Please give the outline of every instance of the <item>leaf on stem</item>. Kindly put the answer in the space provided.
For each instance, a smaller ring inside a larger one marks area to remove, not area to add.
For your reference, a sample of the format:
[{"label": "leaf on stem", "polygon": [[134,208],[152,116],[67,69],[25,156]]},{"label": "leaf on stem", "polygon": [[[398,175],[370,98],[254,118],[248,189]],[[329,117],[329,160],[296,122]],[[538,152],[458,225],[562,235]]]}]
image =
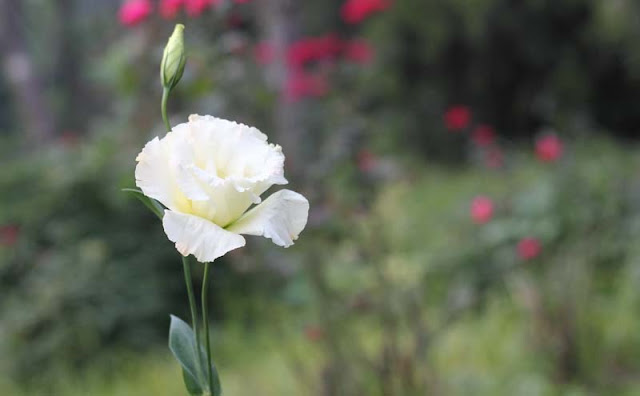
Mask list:
[{"label": "leaf on stem", "polygon": [[[209,387],[207,377],[208,374],[200,371],[198,361],[197,350],[199,350],[200,356],[200,362],[206,362],[206,355],[202,347],[196,347],[195,335],[189,325],[177,317],[171,314],[171,320],[169,336],[169,347],[172,353],[183,368],[183,376],[186,388],[191,395],[202,395]],[[210,395],[218,396],[222,393],[218,374],[214,364],[212,364],[213,380],[213,390]]]},{"label": "leaf on stem", "polygon": [[155,200],[144,195],[144,194],[141,190],[132,188],[125,188],[121,190],[128,193],[130,193],[138,199],[159,218],[162,219],[164,214],[164,208],[160,203]]},{"label": "leaf on stem", "polygon": [[196,378],[192,377],[183,367],[182,371],[183,375],[183,380],[187,390],[190,395],[198,396],[203,395],[204,391],[198,382]]}]

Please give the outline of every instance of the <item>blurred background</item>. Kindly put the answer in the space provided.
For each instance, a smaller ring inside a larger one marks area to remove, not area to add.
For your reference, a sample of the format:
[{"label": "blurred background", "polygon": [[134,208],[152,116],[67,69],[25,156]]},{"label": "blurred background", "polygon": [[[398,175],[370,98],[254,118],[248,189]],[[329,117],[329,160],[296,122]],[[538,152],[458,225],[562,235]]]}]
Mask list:
[{"label": "blurred background", "polygon": [[[226,395],[640,395],[640,150],[636,149],[640,119],[640,1],[627,0],[0,0],[0,395],[182,395],[181,371],[166,347],[170,313],[189,319],[180,259],[156,218],[121,188],[134,187],[134,159],[147,140],[165,134],[160,115],[159,66],[164,46],[176,22],[184,23],[188,58],[185,74],[168,103],[172,124],[184,122],[191,113],[209,114],[254,125],[283,147],[291,189],[302,192],[311,202],[309,224],[294,247],[284,250],[259,237],[215,263],[212,284],[214,357]],[[196,268],[196,289],[202,280],[202,268]]]}]

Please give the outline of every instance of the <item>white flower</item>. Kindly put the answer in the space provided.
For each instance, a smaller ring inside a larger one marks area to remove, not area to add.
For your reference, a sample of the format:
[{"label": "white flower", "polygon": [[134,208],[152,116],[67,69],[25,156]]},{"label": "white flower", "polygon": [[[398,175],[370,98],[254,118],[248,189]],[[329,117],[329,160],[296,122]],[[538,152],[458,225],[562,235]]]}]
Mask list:
[{"label": "white flower", "polygon": [[306,225],[308,215],[309,203],[301,194],[288,190],[280,190],[261,202],[260,196],[274,184],[287,184],[284,174],[284,157],[280,146],[267,143],[267,137],[256,128],[208,116],[191,115],[188,122],[176,126],[162,139],[156,138],[148,142],[136,159],[138,163],[135,171],[136,183],[145,195],[158,201],[168,208],[164,213],[163,224],[165,232],[181,254],[185,256],[192,254],[201,262],[210,262],[230,251],[245,245],[245,238],[239,234],[260,235],[271,239],[275,244],[286,247],[291,246]]}]

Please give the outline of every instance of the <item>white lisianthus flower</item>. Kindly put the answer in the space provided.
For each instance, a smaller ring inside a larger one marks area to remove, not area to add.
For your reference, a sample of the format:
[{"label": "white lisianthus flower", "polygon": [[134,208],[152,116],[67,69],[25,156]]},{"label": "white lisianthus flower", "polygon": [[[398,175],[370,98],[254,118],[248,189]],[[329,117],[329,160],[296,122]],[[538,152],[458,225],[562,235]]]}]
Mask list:
[{"label": "white lisianthus flower", "polygon": [[163,225],[166,234],[183,256],[192,254],[201,262],[210,262],[230,251],[245,245],[245,238],[239,234],[258,235],[270,238],[275,244],[286,247],[291,246],[307,223],[309,203],[301,194],[286,189],[276,192],[262,202],[260,196],[274,184],[287,184],[284,174],[284,156],[280,146],[267,143],[267,136],[255,128],[210,116],[191,115],[188,122],[176,126],[163,139],[155,138],[148,142],[136,159],[138,163],[135,172],[136,183],[145,195],[160,202],[167,208],[164,212]]}]

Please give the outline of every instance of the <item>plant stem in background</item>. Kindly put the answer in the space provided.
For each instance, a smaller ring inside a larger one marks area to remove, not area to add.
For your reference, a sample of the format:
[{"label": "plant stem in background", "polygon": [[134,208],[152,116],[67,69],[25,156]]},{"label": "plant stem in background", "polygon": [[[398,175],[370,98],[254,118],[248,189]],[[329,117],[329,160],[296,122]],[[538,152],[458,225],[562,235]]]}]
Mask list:
[{"label": "plant stem in background", "polygon": [[201,300],[202,312],[204,328],[207,359],[208,371],[207,369],[210,389],[213,391],[213,377],[211,356],[210,341],[209,329],[208,324],[208,297],[207,299],[209,272],[210,262],[205,263],[204,275],[201,294]]}]

